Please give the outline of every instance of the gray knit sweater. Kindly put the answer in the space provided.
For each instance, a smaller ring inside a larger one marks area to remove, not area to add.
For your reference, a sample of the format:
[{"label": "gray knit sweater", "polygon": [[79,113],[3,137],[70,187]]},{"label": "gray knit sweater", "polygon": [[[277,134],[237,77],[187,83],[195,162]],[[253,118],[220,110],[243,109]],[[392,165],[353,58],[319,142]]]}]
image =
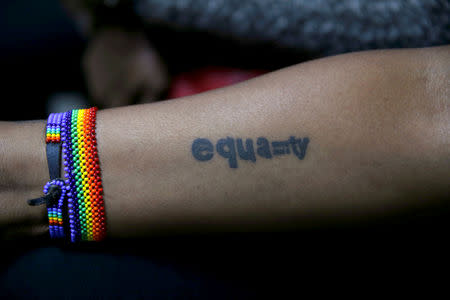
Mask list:
[{"label": "gray knit sweater", "polygon": [[202,30],[238,39],[272,42],[281,46],[318,53],[325,55],[368,49],[408,47],[419,47],[448,44],[450,40],[450,0],[134,0],[134,10],[137,16],[147,24],[162,23],[190,29]]}]

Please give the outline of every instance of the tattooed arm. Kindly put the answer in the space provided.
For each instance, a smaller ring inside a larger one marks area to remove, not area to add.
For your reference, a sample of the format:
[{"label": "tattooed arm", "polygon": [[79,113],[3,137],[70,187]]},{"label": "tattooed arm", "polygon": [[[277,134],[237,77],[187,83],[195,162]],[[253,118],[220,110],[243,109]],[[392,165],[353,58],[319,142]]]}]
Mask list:
[{"label": "tattooed arm", "polygon": [[[332,57],[294,66],[233,86],[171,101],[99,111],[97,136],[102,170],[109,233],[110,237],[144,236],[166,231],[256,230],[294,225],[317,220],[364,218],[420,205],[427,205],[444,197],[449,191],[449,86],[449,47],[423,49],[364,52]],[[23,150],[33,149],[42,155],[33,166],[33,170],[43,177],[33,176],[28,184],[28,194],[35,185],[35,195],[44,183],[46,168],[42,150],[44,142],[31,140]],[[21,204],[25,207],[25,199],[16,198]],[[44,125],[42,121],[36,125],[41,131]]]}]

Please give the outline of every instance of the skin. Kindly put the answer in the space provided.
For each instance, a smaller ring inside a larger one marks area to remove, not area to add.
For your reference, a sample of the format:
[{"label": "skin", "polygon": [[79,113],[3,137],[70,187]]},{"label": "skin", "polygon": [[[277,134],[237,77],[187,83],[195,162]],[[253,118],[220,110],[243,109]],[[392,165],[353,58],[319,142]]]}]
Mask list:
[{"label": "skin", "polygon": [[[321,59],[293,66],[229,87],[175,100],[98,111],[97,135],[105,198],[108,233],[110,238],[141,237],[179,232],[282,230],[314,223],[359,221],[414,208],[420,209],[445,200],[449,193],[450,131],[449,101],[450,91],[450,46],[433,48],[362,52]],[[42,187],[48,179],[43,136],[45,121],[20,123],[0,123],[0,221],[4,236],[46,233],[45,207],[28,207],[25,200],[40,195]],[[270,141],[285,141],[291,136],[310,139],[305,157],[301,160],[292,154],[265,159],[256,155],[256,162],[238,159],[238,168],[230,168],[227,160],[214,151],[213,159],[201,162],[193,157],[192,144],[198,138],[208,139],[216,147],[217,140],[228,137],[243,139],[265,137]]]},{"label": "skin", "polygon": [[[150,43],[146,34],[142,32],[140,26],[136,26],[136,20],[127,19],[127,11],[130,7],[125,3],[119,1],[79,0],[60,0],[63,4],[80,30],[88,40],[88,44],[82,60],[82,67],[91,100],[95,105],[101,108],[107,108],[142,103],[149,103],[161,99],[161,95],[167,90],[169,81],[167,68],[157,51]],[[118,24],[114,25],[104,19],[106,14],[108,20],[115,14]],[[121,10],[120,17],[117,17],[117,12]]]},{"label": "skin", "polygon": [[104,28],[96,33],[90,40],[83,59],[83,67],[89,92],[95,104],[103,108],[122,106],[137,103],[148,103],[160,99],[160,95],[168,87],[168,72],[157,52],[152,47],[143,33],[139,32],[127,32],[118,28]]}]

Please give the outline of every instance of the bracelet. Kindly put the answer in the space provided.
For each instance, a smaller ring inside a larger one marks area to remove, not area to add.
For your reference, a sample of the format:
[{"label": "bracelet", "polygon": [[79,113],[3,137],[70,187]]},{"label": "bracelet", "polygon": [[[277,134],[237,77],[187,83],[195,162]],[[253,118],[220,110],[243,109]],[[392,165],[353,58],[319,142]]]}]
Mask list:
[{"label": "bracelet", "polygon": [[78,109],[65,113],[62,125],[61,137],[63,145],[64,168],[66,175],[66,183],[68,191],[67,195],[68,201],[68,211],[70,227],[70,235],[72,243],[79,240],[88,241],[99,241],[104,239],[106,235],[106,226],[103,193],[95,132],[96,107],[89,109]]},{"label": "bracelet", "polygon": [[50,114],[47,122],[46,135],[46,151],[50,180],[44,187],[43,193],[47,195],[50,194],[54,197],[47,204],[47,211],[49,223],[49,233],[52,238],[61,238],[65,237],[63,223],[63,208],[66,191],[63,180],[59,178],[60,176],[60,141],[61,143],[60,134],[63,113],[58,113],[54,114]]},{"label": "bracelet", "polygon": [[55,113],[57,114],[52,113],[53,114],[50,114],[47,122],[46,133],[46,143],[59,143],[61,140],[61,135],[60,137],[61,129],[61,124],[64,113]]},{"label": "bracelet", "polygon": [[[47,211],[49,222],[49,232],[51,238],[59,238],[70,237],[71,242],[84,241],[102,241],[106,236],[106,225],[102,183],[97,149],[96,132],[96,117],[97,108],[77,109],[63,113],[50,114],[47,123],[45,137],[50,180],[44,187],[44,197],[28,200],[28,205],[36,205],[47,204]],[[61,145],[63,157],[65,179],[60,178],[60,167]]]},{"label": "bracelet", "polygon": [[47,211],[49,222],[49,233],[52,238],[64,238],[65,234],[63,224],[63,212],[64,198],[66,193],[65,184],[63,180],[59,179],[55,179],[50,181],[45,185],[43,190],[44,194],[58,193],[54,197],[58,201],[52,201],[47,204]]}]

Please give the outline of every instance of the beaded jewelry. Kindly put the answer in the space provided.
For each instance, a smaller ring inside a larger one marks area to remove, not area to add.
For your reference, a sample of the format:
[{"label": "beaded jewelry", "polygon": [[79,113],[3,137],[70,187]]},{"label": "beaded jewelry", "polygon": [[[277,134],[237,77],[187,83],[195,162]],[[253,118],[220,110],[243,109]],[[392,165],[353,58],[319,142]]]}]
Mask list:
[{"label": "beaded jewelry", "polygon": [[61,139],[60,135],[61,127],[61,123],[64,113],[55,113],[57,114],[51,113],[48,119],[46,131],[46,143],[60,143]]},{"label": "beaded jewelry", "polygon": [[[44,194],[49,195],[51,190],[52,197],[47,202],[47,211],[49,222],[49,230],[51,238],[63,238],[65,235],[63,225],[63,211],[64,199],[66,192],[66,188],[62,179],[56,178],[60,176],[60,141],[61,143],[60,134],[63,113],[53,113],[49,115],[47,123],[46,133],[47,157],[49,161],[50,181],[45,185],[43,190]],[[56,155],[56,162],[50,160],[55,160],[55,153]],[[58,144],[56,145],[50,145],[52,144]]]},{"label": "beaded jewelry", "polygon": [[49,230],[51,238],[62,238],[66,235],[64,234],[63,221],[63,210],[64,200],[66,192],[66,188],[63,179],[55,179],[50,181],[45,185],[43,190],[44,194],[48,195],[51,189],[57,189],[60,196],[58,198],[56,203],[51,203],[53,202],[48,203],[47,208],[48,217],[49,221]]},{"label": "beaded jewelry", "polygon": [[[47,211],[49,222],[49,233],[52,238],[63,238],[70,235],[71,242],[84,241],[100,241],[106,237],[106,225],[102,183],[97,149],[96,132],[96,117],[97,107],[88,109],[78,109],[62,113],[50,114],[47,122],[45,139],[47,146],[47,157],[50,176],[50,181],[43,187],[45,196],[27,201],[29,205],[36,205],[47,204]],[[60,144],[62,146],[65,180],[60,178]]]},{"label": "beaded jewelry", "polygon": [[62,126],[61,138],[63,143],[63,155],[65,168],[68,203],[68,213],[69,217],[71,241],[99,241],[104,239],[106,235],[106,226],[103,193],[95,133],[95,128],[96,108],[89,109],[79,109],[67,112],[64,115]]}]

